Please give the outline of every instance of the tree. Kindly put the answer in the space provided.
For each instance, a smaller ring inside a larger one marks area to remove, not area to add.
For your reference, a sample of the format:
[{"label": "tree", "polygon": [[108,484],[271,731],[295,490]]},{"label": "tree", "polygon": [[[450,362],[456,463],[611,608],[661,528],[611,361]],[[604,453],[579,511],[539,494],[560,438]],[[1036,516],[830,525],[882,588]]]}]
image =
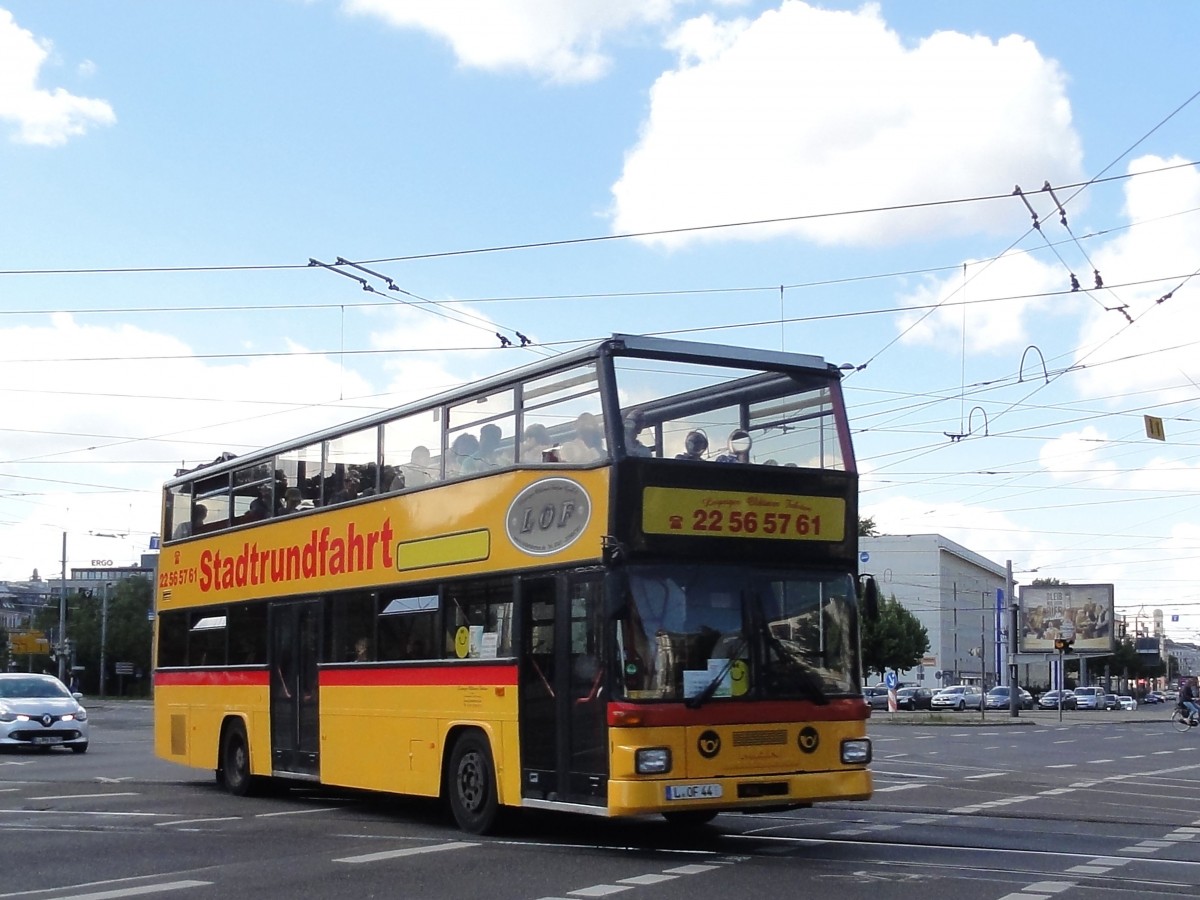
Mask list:
[{"label": "tree", "polygon": [[1031,583],[1031,587],[1044,586],[1051,586],[1060,585],[1063,583],[1057,578],[1034,578]]},{"label": "tree", "polygon": [[8,671],[10,662],[9,644],[10,636],[8,630],[4,625],[0,624],[0,671]]},{"label": "tree", "polygon": [[872,537],[880,535],[873,517],[858,519],[858,537]]},{"label": "tree", "polygon": [[[108,589],[107,622],[104,615],[104,586],[68,596],[67,634],[74,648],[74,665],[84,667],[81,676],[82,688],[87,693],[100,693],[101,634],[105,635],[105,665],[108,670],[108,692],[115,692],[118,682],[114,675],[114,667],[117,662],[128,662],[145,678],[149,673],[152,635],[152,624],[148,617],[152,602],[152,587],[145,577],[136,576],[115,582]],[[57,608],[45,612],[53,617],[53,629],[57,630]]]},{"label": "tree", "polygon": [[888,669],[903,671],[913,668],[929,650],[930,644],[927,631],[914,615],[902,606],[894,595],[880,603],[879,616],[875,622],[863,620],[861,635],[863,665],[866,672],[874,671],[882,674]]}]

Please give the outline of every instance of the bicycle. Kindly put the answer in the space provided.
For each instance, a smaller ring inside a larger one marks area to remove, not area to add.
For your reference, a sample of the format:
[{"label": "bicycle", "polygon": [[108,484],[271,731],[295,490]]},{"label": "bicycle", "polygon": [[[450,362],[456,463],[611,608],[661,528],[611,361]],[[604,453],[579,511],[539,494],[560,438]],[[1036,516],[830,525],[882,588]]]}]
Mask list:
[{"label": "bicycle", "polygon": [[1175,729],[1181,733],[1198,726],[1200,722],[1194,714],[1189,713],[1180,706],[1176,706],[1172,713],[1170,720]]}]

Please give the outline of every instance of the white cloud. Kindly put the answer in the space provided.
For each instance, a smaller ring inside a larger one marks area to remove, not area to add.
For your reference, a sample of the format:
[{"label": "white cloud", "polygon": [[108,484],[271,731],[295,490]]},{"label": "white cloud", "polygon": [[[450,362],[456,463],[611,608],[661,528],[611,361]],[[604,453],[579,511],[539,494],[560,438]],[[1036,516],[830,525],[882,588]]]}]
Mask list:
[{"label": "white cloud", "polygon": [[[1014,35],[994,40],[942,30],[911,46],[889,28],[874,4],[855,12],[830,12],[793,0],[751,21],[720,22],[707,15],[682,24],[668,45],[678,53],[678,67],[662,75],[652,89],[649,115],[614,187],[613,228],[619,232],[634,232],[884,206],[995,193],[998,186],[1075,180],[1080,172],[1081,148],[1072,125],[1063,72],[1027,39]],[[1012,231],[1012,210],[1000,205],[975,203],[884,215],[855,215],[704,234],[706,239],[791,234],[820,243],[893,243],[935,235]],[[677,244],[690,238],[676,235],[663,242]]]},{"label": "white cloud", "polygon": [[[126,324],[92,324],[60,312],[35,324],[0,327],[0,376],[20,371],[19,382],[0,377],[0,402],[6,414],[0,425],[0,579],[26,579],[35,564],[44,578],[58,574],[62,531],[68,532],[69,565],[86,565],[94,558],[130,564],[159,528],[162,484],[180,467],[192,467],[227,451],[239,454],[314,432],[532,360],[532,353],[513,348],[470,352],[389,352],[382,360],[317,353],[269,328],[245,333],[268,335],[267,344],[256,338],[242,345],[245,358],[204,359],[185,337]],[[389,309],[366,308],[372,349],[493,346],[491,331],[482,342],[480,329],[399,304]],[[455,309],[487,323],[480,312],[459,304]],[[100,533],[127,535],[118,539],[98,537]],[[378,366],[371,377],[357,370]]]},{"label": "white cloud", "polygon": [[398,28],[417,28],[434,34],[449,42],[461,65],[489,70],[524,70],[562,82],[591,81],[604,75],[612,61],[602,48],[607,37],[638,25],[668,22],[675,0],[505,0],[501,2],[478,2],[474,0],[344,0],[344,9],[355,14],[376,16]]},{"label": "white cloud", "polygon": [[[1191,166],[1130,178],[1125,187],[1125,208],[1132,226],[1117,236],[1092,257],[1106,284],[1115,285],[1159,278],[1146,284],[1095,292],[1098,303],[1088,304],[1077,361],[1088,366],[1076,378],[1082,396],[1120,397],[1140,391],[1158,392],[1145,403],[1194,400],[1200,374],[1195,365],[1200,324],[1200,304],[1195,303],[1198,282],[1185,276],[1197,269],[1200,230],[1200,172]],[[1131,162],[1130,173],[1143,172],[1185,162],[1180,158],[1146,156]],[[1135,324],[1131,326],[1123,314],[1101,308],[1125,305]],[[1167,292],[1175,292],[1172,298],[1158,302]]]},{"label": "white cloud", "polygon": [[[1049,265],[1026,253],[1013,253],[991,262],[967,261],[964,271],[942,277],[928,277],[923,284],[899,297],[901,305],[916,308],[898,318],[898,327],[906,343],[960,348],[965,328],[967,347],[974,352],[1000,351],[1030,345],[1029,316],[1038,313],[1059,316],[1078,312],[1082,301],[1073,296],[1048,298],[1037,295],[1066,289],[1066,278],[1059,264]],[[1018,364],[1014,356],[1013,369]]]},{"label": "white cloud", "polygon": [[1086,479],[1090,486],[1112,485],[1116,480],[1120,471],[1110,455],[1112,445],[1109,436],[1092,426],[1087,426],[1082,429],[1061,435],[1043,445],[1039,453],[1039,463],[1046,472],[1059,481]]},{"label": "white cloud", "polygon": [[47,41],[40,41],[30,32],[18,26],[10,12],[0,8],[0,121],[16,124],[15,140],[20,143],[48,146],[62,145],[70,138],[84,134],[91,126],[112,124],[117,120],[110,104],[103,100],[76,96],[61,88],[47,90],[38,87],[39,73],[50,55],[51,44]]}]

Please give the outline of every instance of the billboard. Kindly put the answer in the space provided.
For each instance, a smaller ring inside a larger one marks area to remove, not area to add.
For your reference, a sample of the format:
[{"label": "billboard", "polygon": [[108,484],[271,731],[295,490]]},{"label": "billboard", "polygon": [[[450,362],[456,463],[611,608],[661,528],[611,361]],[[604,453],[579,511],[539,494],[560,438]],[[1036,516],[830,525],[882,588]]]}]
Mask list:
[{"label": "billboard", "polygon": [[1021,587],[1019,595],[1019,652],[1055,652],[1055,640],[1060,639],[1072,641],[1072,652],[1111,653],[1114,648],[1114,593],[1112,584],[1093,584],[1075,585],[1057,584],[1041,586]]}]

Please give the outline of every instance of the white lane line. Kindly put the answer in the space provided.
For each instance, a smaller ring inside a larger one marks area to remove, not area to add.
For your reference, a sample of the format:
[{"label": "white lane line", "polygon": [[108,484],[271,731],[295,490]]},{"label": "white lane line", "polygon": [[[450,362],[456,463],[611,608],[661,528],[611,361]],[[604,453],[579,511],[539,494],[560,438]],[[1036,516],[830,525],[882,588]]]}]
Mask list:
[{"label": "white lane line", "polygon": [[874,793],[892,792],[915,789],[921,788],[927,785],[917,783],[905,783],[879,788],[875,788]]},{"label": "white lane line", "polygon": [[683,875],[701,874],[716,869],[718,866],[702,864],[690,864],[676,867],[664,870],[664,872],[672,874]]},{"label": "white lane line", "polygon": [[1038,893],[1042,893],[1053,894],[1065,891],[1077,886],[1078,882],[1068,881],[1043,881],[1041,882],[1036,882],[1026,886],[1023,890]]},{"label": "white lane line", "polygon": [[1001,772],[987,772],[989,773],[984,773],[966,776],[964,780],[977,780],[1004,776],[1005,773]]},{"label": "white lane line", "polygon": [[338,811],[341,807],[329,807],[325,808],[313,808],[294,810],[288,810],[276,812],[256,814],[255,818],[265,818],[316,813],[331,811]]},{"label": "white lane line", "polygon": [[1087,765],[1102,764],[1106,764],[1111,763],[1115,760],[1111,759],[1096,759],[1088,762]]},{"label": "white lane line", "polygon": [[1048,765],[1044,768],[1055,769],[1073,768],[1076,764],[1071,763],[1069,764],[1058,764]]},{"label": "white lane line", "polygon": [[86,799],[117,797],[139,796],[138,792],[107,792],[105,793],[78,794],[37,796],[28,798],[30,800],[44,801],[53,800]]},{"label": "white lane line", "polygon": [[647,885],[656,884],[678,878],[680,876],[661,874],[644,874],[646,875],[634,876],[627,878],[619,879],[617,883],[636,885]]},{"label": "white lane line", "polygon": [[36,815],[59,816],[89,816],[163,818],[166,814],[161,813],[139,812],[128,811],[124,812],[52,809],[41,809],[37,810],[23,809],[0,809],[0,814],[7,814],[29,816]]},{"label": "white lane line", "polygon": [[376,852],[354,856],[333,859],[333,862],[356,864],[367,863],[403,857],[479,846],[478,844],[467,842],[449,842],[441,844]]},{"label": "white lane line", "polygon": [[1076,865],[1066,869],[1065,872],[1069,874],[1094,875],[1098,875],[1107,873],[1111,871],[1111,867],[1105,866],[1083,865]]},{"label": "white lane line", "polygon": [[156,893],[190,888],[211,886],[213,882],[190,880],[170,882],[78,894],[57,896],[56,900],[113,900],[124,897],[139,896]]},{"label": "white lane line", "polygon": [[567,892],[570,897],[600,897],[633,889],[631,885],[598,884],[589,887]]},{"label": "white lane line", "polygon": [[229,817],[197,818],[193,819],[177,820],[155,823],[156,827],[165,827],[215,822],[236,821],[241,821],[241,816],[231,816]]}]

